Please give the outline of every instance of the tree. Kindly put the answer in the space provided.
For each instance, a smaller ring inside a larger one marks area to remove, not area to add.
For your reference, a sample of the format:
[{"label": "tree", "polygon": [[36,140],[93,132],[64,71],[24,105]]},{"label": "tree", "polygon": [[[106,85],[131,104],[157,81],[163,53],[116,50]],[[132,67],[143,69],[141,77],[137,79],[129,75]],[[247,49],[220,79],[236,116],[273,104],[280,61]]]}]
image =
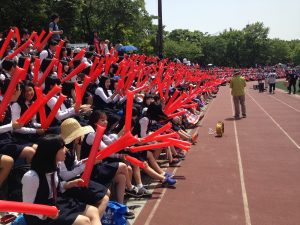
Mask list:
[{"label": "tree", "polygon": [[258,22],[254,24],[252,24],[248,27],[243,29],[244,36],[244,40],[241,47],[241,56],[246,66],[253,66],[257,63],[261,62],[262,63],[266,62],[268,59],[267,52],[269,44],[268,35],[269,31],[269,27],[265,28],[263,23]]},{"label": "tree", "polygon": [[192,32],[188,30],[184,30],[179,29],[175,30],[174,30],[164,38],[164,49],[165,57],[168,58],[172,59],[177,55],[181,60],[185,57],[191,61],[194,62],[198,62],[203,55],[202,52],[200,40],[201,38],[201,33],[198,31]]},{"label": "tree", "polygon": [[295,65],[300,65],[300,43],[298,43],[295,47],[292,57],[293,61]]},{"label": "tree", "polygon": [[270,41],[270,62],[273,64],[282,63],[286,64],[286,63],[290,62],[291,58],[291,50],[287,42],[286,41],[276,38],[271,40]]}]

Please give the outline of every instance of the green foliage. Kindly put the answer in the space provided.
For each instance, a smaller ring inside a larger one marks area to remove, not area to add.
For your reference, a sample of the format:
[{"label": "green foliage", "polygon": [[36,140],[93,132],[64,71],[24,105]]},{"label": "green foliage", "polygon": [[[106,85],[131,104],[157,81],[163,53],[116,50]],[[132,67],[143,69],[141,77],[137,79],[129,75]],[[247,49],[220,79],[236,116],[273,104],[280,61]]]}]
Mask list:
[{"label": "green foliage", "polygon": [[295,47],[293,54],[293,60],[295,64],[296,65],[300,65],[300,43],[298,43]]},{"label": "green foliage", "polygon": [[[121,39],[123,45],[134,45],[139,49],[136,53],[157,56],[159,51],[156,41],[159,26],[152,24],[153,19],[159,18],[148,14],[145,8],[145,4],[144,0],[8,0],[0,4],[0,31],[6,30],[11,26],[16,26],[19,28],[26,28],[30,31],[34,30],[40,33],[43,29],[48,31],[48,26],[51,21],[51,14],[55,12],[59,14],[60,18],[58,26],[72,43],[88,42],[90,36],[93,29],[99,30],[99,36],[102,41],[108,39],[116,44],[117,39]],[[181,60],[185,57],[193,62],[204,63],[208,64],[212,63],[216,65],[237,67],[244,66],[248,67],[253,66],[257,63],[267,63],[271,64],[284,63],[294,61],[295,65],[300,64],[300,40],[285,41],[278,39],[268,39],[269,28],[265,27],[263,23],[258,22],[240,30],[228,29],[216,36],[198,31],[191,31],[183,29],[177,29],[170,32],[163,31],[164,45],[164,57],[172,59],[177,55]]]},{"label": "green foliage", "polygon": [[172,59],[177,55],[181,60],[185,57],[193,62],[198,61],[202,58],[200,57],[203,56],[202,51],[200,44],[200,40],[201,36],[200,32],[191,32],[187,30],[183,30],[179,29],[177,30],[173,30],[169,35],[168,34],[164,40],[164,53],[166,58],[168,58]]}]

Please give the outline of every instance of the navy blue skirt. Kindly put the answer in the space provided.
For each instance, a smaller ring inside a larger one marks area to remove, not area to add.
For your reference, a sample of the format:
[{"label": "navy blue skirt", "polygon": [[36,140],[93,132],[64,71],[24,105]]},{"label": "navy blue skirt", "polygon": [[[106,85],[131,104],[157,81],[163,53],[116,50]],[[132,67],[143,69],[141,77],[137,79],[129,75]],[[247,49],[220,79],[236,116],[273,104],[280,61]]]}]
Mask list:
[{"label": "navy blue skirt", "polygon": [[18,144],[18,142],[16,141],[10,141],[12,142],[4,145],[0,145],[0,154],[7,155],[11,157],[16,161],[19,157],[24,148],[28,146],[29,145],[23,144]]},{"label": "navy blue skirt", "polygon": [[128,155],[141,161],[144,162],[147,160],[147,151],[149,150],[144,150],[146,151],[133,152],[135,153],[129,152],[127,153]]},{"label": "navy blue skirt", "polygon": [[119,162],[116,162],[110,163],[106,161],[103,161],[98,164],[96,164],[93,168],[90,179],[93,181],[94,181],[103,185],[104,185],[110,182],[114,177],[117,171],[119,166]]},{"label": "navy blue skirt", "polygon": [[[45,219],[47,220],[42,220],[35,216],[24,214],[24,218],[27,224],[28,225],[41,225],[45,224],[54,225],[72,225],[78,216],[84,212],[86,208],[86,204],[82,203],[77,200],[70,198],[65,195],[61,193],[58,193],[57,200],[57,206],[58,210],[60,210],[58,218],[54,220],[50,218]],[[53,201],[53,199],[48,200],[50,206]]]},{"label": "navy blue skirt", "polygon": [[[88,184],[88,188],[84,187],[74,187],[66,190],[63,194],[67,196],[75,199],[79,201],[80,202],[90,205],[94,205],[98,202],[103,199],[103,198],[106,194],[108,189],[106,187],[99,183],[93,182],[95,181],[90,180]],[[77,176],[76,178],[73,179],[77,179]]]}]

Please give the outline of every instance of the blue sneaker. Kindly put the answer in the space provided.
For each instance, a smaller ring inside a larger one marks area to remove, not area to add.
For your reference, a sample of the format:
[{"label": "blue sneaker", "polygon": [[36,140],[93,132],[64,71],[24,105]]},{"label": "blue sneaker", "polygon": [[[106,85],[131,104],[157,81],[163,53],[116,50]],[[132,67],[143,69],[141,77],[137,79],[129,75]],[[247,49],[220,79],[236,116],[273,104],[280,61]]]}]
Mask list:
[{"label": "blue sneaker", "polygon": [[177,182],[177,180],[169,178],[168,176],[165,181],[161,183],[164,185],[175,185]]},{"label": "blue sneaker", "polygon": [[164,176],[167,177],[171,178],[175,175],[174,174],[168,173],[166,171]]}]

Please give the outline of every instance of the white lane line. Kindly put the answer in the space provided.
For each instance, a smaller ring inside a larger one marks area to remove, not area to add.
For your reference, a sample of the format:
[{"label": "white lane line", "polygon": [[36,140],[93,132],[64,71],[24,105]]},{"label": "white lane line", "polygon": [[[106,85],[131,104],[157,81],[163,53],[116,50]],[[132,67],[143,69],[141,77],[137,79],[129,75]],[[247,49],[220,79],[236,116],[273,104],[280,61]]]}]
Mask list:
[{"label": "white lane line", "polygon": [[[246,224],[247,225],[251,225],[250,215],[247,196],[246,190],[244,177],[243,170],[242,162],[241,157],[239,144],[237,132],[236,125],[236,121],[234,118],[234,126],[235,134],[236,144],[238,159],[239,169],[241,184],[242,194],[244,209]],[[232,98],[231,96],[231,100],[232,112],[234,116],[234,111]]]},{"label": "white lane line", "polygon": [[269,94],[269,96],[284,104],[289,107],[293,109],[298,112],[300,112],[300,111],[289,105],[284,102]]},{"label": "white lane line", "polygon": [[260,106],[258,102],[256,102],[252,96],[248,93],[247,93],[252,100],[263,110],[261,111],[264,111],[267,116],[279,127],[282,131],[292,142],[293,144],[294,142],[294,144],[300,151],[300,147],[288,134],[273,118]]},{"label": "white lane line", "polygon": [[[167,187],[164,187],[163,191],[162,192],[159,197],[159,198],[156,202],[154,206],[145,223],[145,225],[149,225],[156,211],[159,206],[164,195],[167,189]],[[196,133],[200,127],[201,124],[202,126],[202,123],[206,117],[204,117],[200,122],[200,123],[195,132],[193,133]],[[211,106],[214,101],[215,98],[213,98],[209,105],[208,110],[205,112],[208,113]],[[173,171],[173,172],[171,173],[176,174],[176,172],[178,168],[177,166]],[[179,165],[182,163],[180,162],[178,165]]]}]

